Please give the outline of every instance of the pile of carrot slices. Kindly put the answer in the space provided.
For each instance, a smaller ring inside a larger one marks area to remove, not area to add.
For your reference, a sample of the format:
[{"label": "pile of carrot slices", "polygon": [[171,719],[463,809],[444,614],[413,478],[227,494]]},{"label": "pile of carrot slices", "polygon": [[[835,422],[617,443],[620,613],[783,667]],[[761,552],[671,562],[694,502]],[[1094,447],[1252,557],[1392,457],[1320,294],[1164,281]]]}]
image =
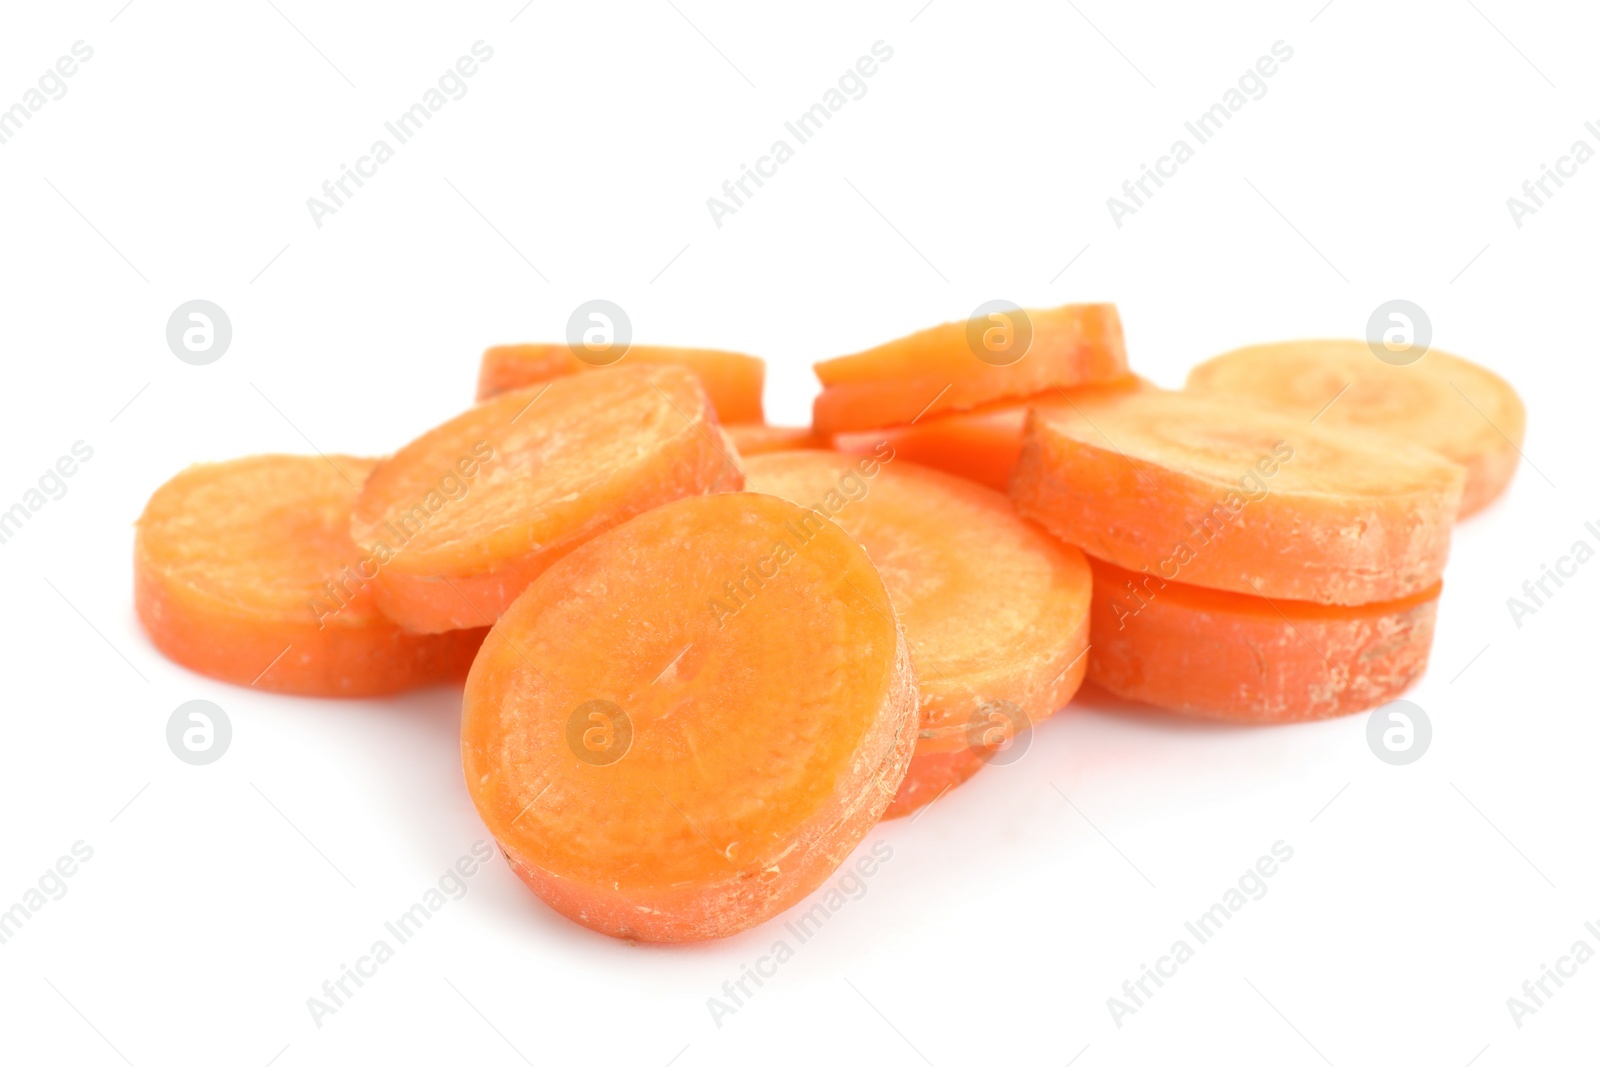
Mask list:
[{"label": "pile of carrot slices", "polygon": [[152,643],[173,662],[223,681],[309,697],[373,697],[436,684],[463,684],[462,752],[467,790],[514,872],[550,907],[613,937],[675,942],[727,936],[771,918],[818,888],[879,820],[913,814],[987,766],[1017,758],[1030,731],[1069,702],[1083,682],[1177,713],[1244,723],[1286,723],[1360,712],[1394,699],[1425,671],[1453,525],[1505,492],[1517,465],[1526,414],[1508,383],[1464,359],[1433,350],[1404,367],[1378,358],[1364,341],[1305,341],[1240,348],[1194,367],[1184,390],[1162,390],[1130,371],[1116,307],[1100,304],[987,313],[816,365],[823,386],[809,428],[764,423],[762,360],[730,351],[634,346],[602,366],[560,344],[490,347],[480,365],[477,404],[384,458],[266,455],[192,466],[155,490],[135,529],[136,611]]}]

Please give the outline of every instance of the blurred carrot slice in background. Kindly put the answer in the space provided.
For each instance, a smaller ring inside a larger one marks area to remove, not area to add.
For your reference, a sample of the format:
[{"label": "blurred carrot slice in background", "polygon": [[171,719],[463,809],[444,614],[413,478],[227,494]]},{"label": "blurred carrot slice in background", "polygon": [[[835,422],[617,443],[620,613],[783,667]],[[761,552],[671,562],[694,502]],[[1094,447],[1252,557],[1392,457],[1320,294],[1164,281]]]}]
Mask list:
[{"label": "blurred carrot slice in background", "polygon": [[683,367],[640,364],[599,374],[574,375],[495,397],[419,437],[373,469],[357,500],[351,527],[355,542],[382,561],[374,585],[379,608],[409,630],[429,632],[488,625],[553,561],[599,533],[653,507],[682,497],[742,486],[742,477],[703,388]]},{"label": "blurred carrot slice in background", "polygon": [[1193,585],[1329,604],[1355,604],[1398,599],[1437,584],[1446,561],[1466,472],[1430,450],[1390,437],[1327,428],[1244,404],[1188,393],[1149,390],[1095,398],[1070,409],[1034,410],[1010,493],[1021,512],[1096,558]]},{"label": "blurred carrot slice in background", "polygon": [[721,422],[728,424],[762,423],[765,362],[757,357],[717,350],[631,345],[612,363],[597,363],[574,353],[567,344],[518,344],[489,347],[481,361],[477,398],[481,400],[552,379],[611,367],[643,364],[683,366],[693,372],[707,392]]},{"label": "blurred carrot slice in background", "polygon": [[475,805],[519,876],[550,906],[575,921],[609,935],[651,941],[691,941],[731,935],[773,916],[820,885],[876,823],[906,771],[917,729],[916,683],[911,660],[882,581],[862,548],[838,527],[787,501],[752,492],[684,499],[646,513],[573,551],[538,578],[493,628],[467,682],[463,718],[464,774]]},{"label": "blurred carrot slice in background", "polygon": [[205,675],[267,690],[313,696],[367,697],[463,678],[486,630],[482,628],[438,635],[407,634],[377,610],[369,585],[371,572],[349,534],[350,515],[361,484],[377,461],[343,456],[264,455],[187,468],[154,492],[137,524],[134,573],[136,613],[155,646],[171,660]]},{"label": "blurred carrot slice in background", "polygon": [[1427,668],[1440,589],[1438,584],[1398,600],[1354,606],[1328,606],[1199,588],[1092,561],[1095,578],[1088,679],[1117,695],[1188,714],[1242,723],[1271,724],[1318,719],[1371,709],[1400,695]]},{"label": "blurred carrot slice in background", "polygon": [[1427,447],[1466,468],[1466,482],[1460,514],[1462,518],[1485,507],[1504,491],[1516,471],[1527,421],[1524,406],[1513,388],[1503,378],[1474,363],[1438,350],[1429,350],[1415,362],[1398,366],[1379,359],[1365,340],[1318,340],[1251,346],[1220,355],[1195,367],[1188,377],[1187,389],[1251,402],[1331,428],[1344,427],[1387,433]]},{"label": "blurred carrot slice in background", "polygon": [[814,369],[824,388],[814,403],[813,423],[820,435],[903,425],[946,412],[970,410],[1001,399],[1029,397],[1051,389],[1118,380],[1128,374],[1121,322],[1114,304],[1087,304],[1035,310],[997,310],[983,317],[936,326],[859,353],[818,362]]},{"label": "blurred carrot slice in background", "polygon": [[886,449],[874,457],[858,458],[817,450],[752,456],[746,468],[748,488],[788,499],[829,517],[860,542],[879,570],[915,658],[922,704],[921,730],[906,792],[897,798],[891,814],[905,814],[938,795],[929,784],[962,781],[978,768],[964,756],[982,751],[980,759],[999,758],[992,750],[1056,711],[1072,697],[1086,670],[1090,573],[1082,554],[1019,517],[1007,497],[963,479],[905,462]]},{"label": "blurred carrot slice in background", "polygon": [[810,427],[788,427],[759,424],[742,424],[724,427],[742,457],[772,452],[802,449],[828,448],[826,440],[816,437]]}]

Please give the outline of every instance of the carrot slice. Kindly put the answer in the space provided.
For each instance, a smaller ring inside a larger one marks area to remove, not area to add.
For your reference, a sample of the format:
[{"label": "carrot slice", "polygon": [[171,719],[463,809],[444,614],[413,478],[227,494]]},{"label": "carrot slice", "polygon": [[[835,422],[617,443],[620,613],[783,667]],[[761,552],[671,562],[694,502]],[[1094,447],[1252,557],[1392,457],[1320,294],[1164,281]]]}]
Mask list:
[{"label": "carrot slice", "polygon": [[724,427],[742,457],[771,452],[807,449],[828,448],[827,440],[817,437],[809,427],[788,427],[751,423]]},{"label": "carrot slice", "polygon": [[939,325],[862,352],[817,363],[815,370],[824,387],[814,404],[813,421],[819,433],[827,435],[906,424],[939,413],[968,410],[1005,398],[1028,397],[1051,389],[1116,380],[1128,374],[1121,324],[1114,304],[1088,304],[1019,312]]},{"label": "carrot slice", "polygon": [[481,628],[440,635],[416,635],[403,632],[377,610],[348,527],[359,486],[377,461],[343,456],[265,455],[187,468],[154,492],[136,526],[134,582],[137,615],[155,646],[171,660],[207,676],[269,690],[315,696],[370,696],[463,678],[486,630]]},{"label": "carrot slice", "polygon": [[1032,414],[1011,491],[1020,511],[1097,558],[1198,586],[1329,604],[1357,604],[1395,599],[1428,589],[1440,579],[1465,476],[1462,468],[1417,445],[1356,431],[1331,429],[1243,404],[1180,392],[1138,391],[1086,401],[1070,411],[1037,410]]},{"label": "carrot slice", "polygon": [[1067,407],[1082,398],[1102,391],[1152,387],[1141,379],[1131,376],[1103,385],[1054,390],[1020,401],[1003,401],[967,412],[955,412],[918,420],[909,426],[840,434],[833,438],[833,449],[852,455],[870,455],[885,441],[901,459],[951,473],[1004,492],[1021,451],[1027,412],[1030,407]]},{"label": "carrot slice", "polygon": [[641,515],[572,552],[537,579],[492,629],[466,683],[463,729],[464,774],[475,805],[520,877],[549,905],[575,921],[612,936],[654,941],[688,941],[728,936],[772,917],[823,882],[879,818],[906,770],[917,730],[916,684],[911,661],[882,581],[863,550],[839,528],[786,501],[750,492],[680,500]]},{"label": "carrot slice", "polygon": [[650,508],[681,497],[743,484],[705,393],[691,373],[681,367],[640,365],[596,375],[576,375],[498,396],[424,434],[376,467],[363,487],[351,521],[354,538],[376,561],[375,593],[380,609],[409,630],[432,632],[491,624],[537,575],[558,558],[596,534]]},{"label": "carrot slice", "polygon": [[477,396],[480,401],[504,393],[557,378],[615,365],[620,366],[643,364],[684,366],[694,373],[705,389],[721,421],[728,424],[759,423],[763,420],[764,361],[754,356],[716,350],[631,345],[617,364],[597,365],[579,357],[566,344],[520,344],[489,347],[481,361]]},{"label": "carrot slice", "polygon": [[857,458],[823,451],[798,451],[751,457],[746,471],[749,488],[801,503],[832,519],[859,541],[879,568],[917,663],[923,716],[907,797],[893,809],[901,815],[935,795],[922,788],[920,799],[909,796],[926,780],[951,781],[951,762],[988,744],[988,708],[1006,701],[1013,731],[1038,723],[1069,700],[1086,670],[1090,573],[1081,552],[1059,542],[1019,516],[1004,495],[954,476],[901,461],[887,448],[874,457]]},{"label": "carrot slice", "polygon": [[1193,715],[1249,723],[1280,723],[1318,719],[1370,709],[1398,696],[1426,669],[1441,585],[1396,600],[1363,605],[1334,607],[1199,588],[1093,561],[1094,591],[1089,678],[1114,694]]},{"label": "carrot slice", "polygon": [[950,751],[921,751],[915,755],[905,777],[882,818],[886,820],[911,815],[969,779],[988,764],[991,750],[977,745]]},{"label": "carrot slice", "polygon": [[1187,389],[1260,403],[1307,419],[1317,417],[1319,425],[1381,431],[1430,448],[1467,468],[1461,518],[1480,510],[1503,492],[1516,470],[1525,429],[1525,408],[1514,390],[1504,379],[1465,359],[1433,349],[1409,365],[1393,365],[1376,358],[1367,342],[1360,340],[1322,340],[1279,343],[1242,348],[1211,359],[1190,371]]}]

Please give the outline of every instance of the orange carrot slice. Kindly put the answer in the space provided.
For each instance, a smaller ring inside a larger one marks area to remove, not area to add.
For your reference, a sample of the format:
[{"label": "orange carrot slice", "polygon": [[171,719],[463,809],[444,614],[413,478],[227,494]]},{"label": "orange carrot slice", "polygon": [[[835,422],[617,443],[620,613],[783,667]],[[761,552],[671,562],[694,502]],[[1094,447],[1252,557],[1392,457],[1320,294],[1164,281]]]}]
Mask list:
[{"label": "orange carrot slice", "polygon": [[537,575],[561,556],[598,533],[652,507],[688,495],[743,485],[703,388],[683,367],[639,365],[599,375],[575,375],[495,397],[425,434],[376,467],[363,487],[352,518],[353,537],[376,562],[375,594],[381,610],[409,630],[432,632],[491,624]]},{"label": "orange carrot slice", "polygon": [[404,632],[377,611],[359,553],[349,534],[350,515],[360,485],[377,461],[343,456],[318,457],[265,455],[187,468],[154,492],[136,526],[134,581],[137,614],[155,646],[171,660],[205,675],[267,690],[317,696],[369,696],[462,679],[486,631],[480,628],[441,635],[415,635]]},{"label": "orange carrot slice", "polygon": [[786,427],[752,423],[724,427],[742,457],[770,452],[825,448],[829,447],[826,440],[816,437],[810,427]]},{"label": "orange carrot slice", "polygon": [[1187,389],[1259,403],[1307,419],[1316,417],[1320,426],[1382,431],[1430,448],[1467,468],[1466,484],[1460,513],[1462,517],[1480,510],[1503,492],[1517,468],[1526,419],[1524,406],[1511,385],[1487,369],[1442,351],[1431,350],[1410,365],[1393,365],[1377,358],[1365,340],[1324,340],[1279,343],[1242,348],[1209,360],[1190,371]]},{"label": "orange carrot slice", "polygon": [[822,883],[877,821],[906,770],[917,730],[916,685],[911,661],[882,581],[861,547],[834,525],[791,503],[756,493],[731,493],[681,500],[646,513],[574,550],[537,579],[494,627],[469,675],[464,701],[463,750],[466,781],[476,807],[518,874],[540,898],[570,919],[609,935],[651,941],[689,941],[728,936],[775,915]]},{"label": "orange carrot slice", "polygon": [[1007,490],[1012,472],[1021,452],[1026,415],[1029,407],[1070,407],[1074,401],[1101,391],[1153,387],[1137,377],[1130,376],[1117,382],[1050,391],[1020,402],[1007,400],[966,412],[955,412],[917,420],[913,425],[836,435],[832,448],[851,455],[869,455],[885,441],[901,459],[955,474],[1003,492]]},{"label": "orange carrot slice", "polygon": [[489,347],[485,352],[481,362],[477,396],[481,400],[556,378],[611,366],[625,366],[641,364],[684,366],[693,372],[703,385],[721,422],[730,424],[762,422],[765,363],[757,357],[717,350],[631,345],[615,364],[596,364],[574,353],[566,344],[520,344]]},{"label": "orange carrot slice", "polygon": [[1325,718],[1370,709],[1398,696],[1426,669],[1441,585],[1386,603],[1334,607],[1213,590],[1158,579],[1093,560],[1094,590],[1089,679],[1117,695],[1197,716],[1252,723],[1281,723]]},{"label": "orange carrot slice", "polygon": [[1407,597],[1439,582],[1465,477],[1462,468],[1417,445],[1355,431],[1330,429],[1235,402],[1178,392],[1138,391],[1086,401],[1070,411],[1034,411],[1010,491],[1021,512],[1097,558],[1187,584],[1328,604],[1359,604]]},{"label": "orange carrot slice", "polygon": [[[1004,751],[997,746],[991,747],[975,730],[973,746],[947,751],[921,751],[914,755],[910,768],[882,818],[887,820],[910,815],[938,799],[955,787],[966,781],[988,764],[994,751]],[[1014,741],[1018,737],[1020,722],[1005,728],[1004,742]],[[1080,669],[1079,680],[1084,676]]]},{"label": "orange carrot slice", "polygon": [[815,370],[824,387],[814,404],[813,423],[823,435],[908,424],[944,412],[970,410],[1001,399],[1028,397],[1054,388],[1116,380],[1128,374],[1121,324],[1114,304],[1094,304],[1004,313],[930,328],[863,352],[817,363]]},{"label": "orange carrot slice", "polygon": [[[902,814],[933,798],[925,783],[959,781],[977,769],[961,756],[989,746],[991,706],[1010,707],[1003,743],[1068,702],[1086,670],[1090,573],[1081,553],[1020,518],[1005,496],[955,476],[906,463],[885,448],[875,457],[856,458],[817,450],[752,456],[746,470],[748,487],[805,505],[836,522],[861,543],[883,577],[917,663],[923,717],[906,800],[893,809]],[[959,778],[951,764],[967,766]]]}]

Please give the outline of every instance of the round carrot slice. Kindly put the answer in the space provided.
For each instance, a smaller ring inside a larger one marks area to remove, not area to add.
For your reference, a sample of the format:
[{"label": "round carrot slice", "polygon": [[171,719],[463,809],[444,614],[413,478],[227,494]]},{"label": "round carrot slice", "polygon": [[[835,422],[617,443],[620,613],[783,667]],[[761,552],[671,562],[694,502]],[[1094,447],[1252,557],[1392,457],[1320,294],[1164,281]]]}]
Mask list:
[{"label": "round carrot slice", "polygon": [[[756,456],[747,461],[748,486],[804,505],[839,524],[862,544],[882,575],[917,663],[923,720],[905,804],[897,800],[896,813],[914,810],[913,791],[925,802],[937,795],[918,783],[961,781],[977,769],[965,755],[989,756],[991,744],[1006,744],[1014,733],[1040,721],[1071,699],[1086,669],[1090,572],[1081,553],[1020,518],[1004,495],[954,476],[907,463],[885,450],[875,457],[860,458],[814,450]],[[991,709],[1005,707],[1003,727],[1008,736],[991,739]]]},{"label": "round carrot slice", "polygon": [[879,818],[907,769],[917,728],[915,675],[882,581],[861,547],[835,526],[789,502],[750,492],[684,499],[644,514],[573,551],[538,578],[492,629],[466,683],[463,729],[464,774],[477,809],[520,877],[549,905],[575,921],[612,936],[652,941],[689,941],[727,936],[772,917],[823,882]]},{"label": "round carrot slice", "polygon": [[1131,376],[1105,385],[1053,390],[1022,401],[1003,401],[966,412],[956,412],[919,419],[913,425],[841,434],[833,438],[832,448],[851,455],[869,455],[886,442],[901,459],[951,473],[1004,492],[1021,451],[1027,413],[1030,407],[1070,407],[1076,400],[1102,391],[1151,387],[1141,379]]},{"label": "round carrot slice", "polygon": [[827,448],[827,442],[815,436],[810,427],[783,427],[755,423],[726,426],[726,430],[741,456],[747,456],[771,452],[823,448]]},{"label": "round carrot slice", "polygon": [[1191,371],[1186,388],[1258,403],[1329,426],[1385,432],[1430,448],[1467,469],[1461,517],[1479,511],[1503,492],[1516,470],[1525,429],[1525,408],[1513,388],[1499,376],[1465,359],[1434,349],[1407,365],[1394,365],[1376,358],[1367,342],[1359,340],[1320,340],[1261,345],[1238,349],[1204,362]]},{"label": "round carrot slice", "polygon": [[826,435],[907,424],[944,412],[969,410],[1001,399],[1028,397],[1054,388],[1116,380],[1128,374],[1121,324],[1114,304],[1088,304],[1037,310],[998,310],[982,318],[943,324],[859,353],[820,362],[814,368],[824,387],[814,404],[813,421],[818,433]]},{"label": "round carrot slice", "polygon": [[1408,597],[1440,581],[1465,475],[1461,467],[1426,449],[1397,439],[1320,426],[1243,404],[1183,392],[1137,391],[1085,401],[1071,410],[1034,411],[1010,491],[1021,512],[1096,558],[1195,585],[1328,604],[1359,604]]},{"label": "round carrot slice", "polygon": [[481,400],[556,378],[607,367],[643,364],[683,366],[693,372],[703,385],[721,421],[728,424],[759,423],[763,420],[764,361],[753,356],[716,350],[631,345],[615,363],[596,363],[576,354],[566,344],[521,344],[489,347],[481,361],[477,397]]},{"label": "round carrot slice", "polygon": [[168,659],[208,676],[272,691],[318,696],[369,696],[463,678],[485,632],[483,628],[439,635],[406,634],[377,610],[359,551],[349,536],[350,515],[360,485],[377,461],[343,456],[318,457],[266,455],[190,467],[156,490],[136,526],[134,582],[137,614],[154,644]]},{"label": "round carrot slice", "polygon": [[351,521],[354,538],[378,563],[375,593],[380,609],[409,630],[432,632],[491,624],[537,575],[556,559],[603,530],[664,502],[717,489],[737,488],[743,483],[703,389],[689,372],[679,367],[638,365],[599,375],[571,376],[496,397],[426,433],[377,466],[363,487]]},{"label": "round carrot slice", "polygon": [[1370,709],[1398,696],[1425,670],[1430,652],[1440,584],[1399,600],[1338,608],[1213,590],[1157,579],[1093,560],[1094,590],[1089,678],[1114,694],[1189,714],[1237,722],[1278,723],[1318,719]]}]

